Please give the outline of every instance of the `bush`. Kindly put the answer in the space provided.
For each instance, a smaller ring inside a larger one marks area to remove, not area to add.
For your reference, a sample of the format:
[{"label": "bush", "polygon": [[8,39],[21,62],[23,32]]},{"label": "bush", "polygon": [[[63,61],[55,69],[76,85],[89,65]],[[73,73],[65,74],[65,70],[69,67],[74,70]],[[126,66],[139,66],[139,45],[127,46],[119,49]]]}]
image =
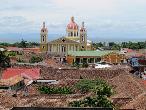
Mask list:
[{"label": "bush", "polygon": [[39,87],[39,91],[44,94],[71,94],[72,93],[72,89],[68,87],[57,87],[59,88],[55,87],[48,87],[42,86],[44,87]]},{"label": "bush", "polygon": [[73,67],[75,67],[79,68],[80,66],[81,65],[77,62],[73,62]]},{"label": "bush", "polygon": [[87,68],[89,66],[87,62],[83,62],[82,66],[83,68]]},{"label": "bush", "polygon": [[82,100],[78,101],[76,101],[69,103],[69,106],[76,107],[108,107],[112,108],[115,106],[107,99],[109,98],[106,98],[111,96],[113,92],[112,93],[112,88],[104,81],[100,79],[96,79],[98,80],[81,80],[76,84],[76,88],[80,90],[82,93],[90,91],[96,93],[94,97],[88,97]]},{"label": "bush", "polygon": [[16,56],[16,53],[14,52],[9,52],[8,55],[11,56]]},{"label": "bush", "polygon": [[96,83],[92,80],[83,80],[85,79],[81,80],[74,86],[81,91],[83,93],[88,92],[92,89],[94,88],[95,84]]},{"label": "bush", "polygon": [[37,63],[43,61],[43,58],[36,56],[32,56],[29,62],[32,63]]},{"label": "bush", "polygon": [[17,58],[17,62],[21,63],[25,63],[23,62],[25,61],[19,58],[18,60]]},{"label": "bush", "polygon": [[74,107],[105,107],[114,108],[114,106],[107,98],[102,96],[103,97],[97,96],[95,97],[87,97],[83,100],[78,101],[74,101],[70,103],[69,102],[69,106]]}]

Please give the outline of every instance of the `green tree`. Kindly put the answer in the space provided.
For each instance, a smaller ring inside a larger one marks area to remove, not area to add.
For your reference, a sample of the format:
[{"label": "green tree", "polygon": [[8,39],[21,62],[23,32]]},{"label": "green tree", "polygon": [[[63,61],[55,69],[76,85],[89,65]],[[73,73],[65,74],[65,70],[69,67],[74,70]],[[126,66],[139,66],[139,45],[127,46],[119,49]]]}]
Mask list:
[{"label": "green tree", "polygon": [[0,67],[3,68],[10,67],[10,60],[9,56],[7,56],[6,57],[5,52],[0,51]]},{"label": "green tree", "polygon": [[37,63],[43,61],[43,58],[38,56],[32,56],[29,62],[32,63]]},{"label": "green tree", "polygon": [[113,92],[112,93],[112,88],[104,81],[100,79],[96,80],[81,80],[81,81],[77,83],[76,87],[82,91],[86,92],[89,91],[93,91],[95,94],[95,96],[91,97],[86,97],[85,99],[78,101],[76,101],[69,103],[69,106],[76,107],[108,107],[113,108],[114,106],[111,102],[111,101],[106,98],[111,96]]},{"label": "green tree", "polygon": [[94,48],[98,49],[96,48],[100,47],[103,47],[104,46],[102,42],[98,42],[100,43],[94,43],[92,44]]},{"label": "green tree", "polygon": [[22,48],[26,48],[27,46],[27,41],[24,41],[22,38],[22,40],[18,45],[18,47]]}]

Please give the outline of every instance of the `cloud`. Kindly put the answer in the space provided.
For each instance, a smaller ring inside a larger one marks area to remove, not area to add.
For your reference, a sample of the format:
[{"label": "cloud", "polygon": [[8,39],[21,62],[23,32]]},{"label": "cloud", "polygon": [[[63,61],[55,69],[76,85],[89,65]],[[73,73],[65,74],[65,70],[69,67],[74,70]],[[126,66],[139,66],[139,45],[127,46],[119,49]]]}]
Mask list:
[{"label": "cloud", "polygon": [[33,21],[30,21],[23,17],[19,16],[10,16],[12,17],[4,16],[6,17],[1,17],[0,20],[0,29],[1,31],[0,32],[3,33],[15,33],[28,32],[33,31],[35,29],[35,25],[33,25]]},{"label": "cloud", "polygon": [[[77,22],[80,26],[82,21],[85,21],[86,26],[90,35],[94,37],[95,34],[102,33],[101,35],[106,36],[104,35],[110,33],[111,36],[115,36],[115,33],[120,35],[122,33],[129,33],[139,35],[135,33],[141,33],[141,35],[145,36],[146,34],[144,31],[146,30],[146,17],[145,13],[146,7],[146,0],[30,0],[1,0],[0,5],[0,33],[6,33],[10,32],[17,33],[21,32],[22,33],[39,33],[42,25],[42,22],[45,21],[49,31],[49,33],[60,34],[65,33],[66,25],[67,25],[69,21],[71,16],[75,16],[76,23]],[[128,38],[128,34],[123,34]]]}]

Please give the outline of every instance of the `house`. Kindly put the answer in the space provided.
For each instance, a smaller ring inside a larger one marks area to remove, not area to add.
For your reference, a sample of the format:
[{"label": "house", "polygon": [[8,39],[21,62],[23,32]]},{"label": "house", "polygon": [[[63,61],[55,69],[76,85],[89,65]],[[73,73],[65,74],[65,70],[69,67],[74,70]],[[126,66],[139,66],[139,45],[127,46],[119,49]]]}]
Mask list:
[{"label": "house", "polygon": [[19,75],[23,77],[24,78],[32,80],[35,80],[40,78],[40,68],[33,68],[29,69],[23,68],[8,68],[5,70],[4,71],[2,75],[2,79],[8,79],[15,76]]},{"label": "house", "polygon": [[117,64],[126,63],[126,59],[125,54],[122,54],[117,51],[118,52],[111,52],[103,56],[102,59],[104,61],[111,64]]},{"label": "house", "polygon": [[89,64],[93,64],[97,62],[100,62],[102,60],[102,56],[109,54],[111,51],[69,51],[66,57],[68,65],[69,64],[73,64],[73,62],[78,62],[76,63],[83,64],[81,63],[85,62]]},{"label": "house", "polygon": [[23,52],[30,53],[39,53],[40,52],[40,48],[23,48]]},{"label": "house", "polygon": [[22,48],[14,47],[8,47],[6,48],[8,52],[14,52],[19,53],[23,51],[23,49]]},{"label": "house", "polygon": [[3,88],[17,91],[18,90],[22,88],[23,86],[24,88],[25,82],[24,84],[24,80],[20,75],[16,75],[16,76],[11,77],[7,79],[1,79],[0,82],[0,87]]}]

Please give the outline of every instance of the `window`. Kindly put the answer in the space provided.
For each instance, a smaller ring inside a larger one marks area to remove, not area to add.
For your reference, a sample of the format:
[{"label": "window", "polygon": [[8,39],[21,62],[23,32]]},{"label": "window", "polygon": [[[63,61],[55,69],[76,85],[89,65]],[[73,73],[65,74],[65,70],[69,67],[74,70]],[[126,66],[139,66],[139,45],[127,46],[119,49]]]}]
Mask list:
[{"label": "window", "polygon": [[74,33],[74,36],[76,36],[76,33]]},{"label": "window", "polygon": [[82,34],[82,41],[84,41],[84,36]]},{"label": "window", "polygon": [[101,58],[97,58],[96,60],[95,58],[95,62],[100,62],[101,60]]},{"label": "window", "polygon": [[71,36],[73,36],[73,33],[71,31]]},{"label": "window", "polygon": [[94,63],[94,58],[90,58],[89,60],[88,58],[88,63]]},{"label": "window", "polygon": [[45,40],[45,36],[43,36],[43,43]]}]

